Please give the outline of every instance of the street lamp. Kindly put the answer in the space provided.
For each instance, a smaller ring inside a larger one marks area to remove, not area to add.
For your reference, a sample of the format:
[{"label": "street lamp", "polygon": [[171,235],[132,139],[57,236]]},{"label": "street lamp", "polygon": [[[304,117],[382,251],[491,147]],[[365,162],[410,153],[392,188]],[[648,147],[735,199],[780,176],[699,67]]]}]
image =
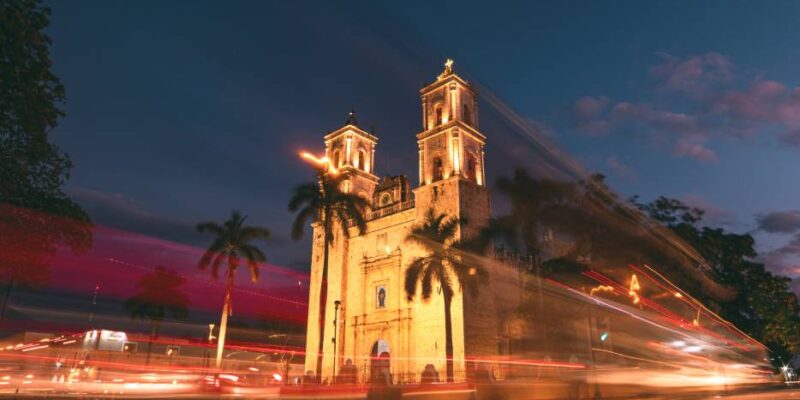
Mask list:
[{"label": "street lamp", "polygon": [[334,334],[332,339],[333,345],[333,373],[332,382],[335,383],[336,377],[336,371],[337,349],[337,344],[336,346],[338,329],[337,326],[338,318],[338,314],[341,303],[339,300],[334,301],[335,310],[333,323],[334,327]]},{"label": "street lamp", "polygon": [[213,323],[209,323],[208,325],[209,329],[208,338],[208,345],[206,351],[206,366],[208,367],[210,363],[210,347],[212,342],[214,338],[213,331],[215,324]]}]

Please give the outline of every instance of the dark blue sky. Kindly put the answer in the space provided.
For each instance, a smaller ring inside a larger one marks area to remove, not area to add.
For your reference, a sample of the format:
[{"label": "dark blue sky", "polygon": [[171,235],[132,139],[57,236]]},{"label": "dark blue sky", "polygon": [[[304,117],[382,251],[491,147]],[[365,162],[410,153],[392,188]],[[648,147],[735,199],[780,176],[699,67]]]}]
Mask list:
[{"label": "dark blue sky", "polygon": [[[355,108],[362,127],[375,126],[379,139],[377,167],[380,173],[407,173],[416,181],[416,138],[420,123],[419,88],[438,74],[444,57],[454,57],[458,73],[492,93],[590,170],[606,173],[613,187],[624,196],[639,194],[648,200],[662,193],[708,209],[709,223],[756,234],[770,266],[787,274],[800,276],[800,97],[799,2],[536,2],[334,2],[330,3],[246,2],[52,2],[53,67],[67,87],[66,117],[52,135],[76,163],[68,190],[100,223],[196,244],[204,243],[190,231],[197,220],[221,220],[235,207],[250,215],[252,222],[269,226],[277,236],[267,250],[274,263],[304,268],[309,243],[291,243],[286,236],[292,217],[285,208],[292,187],[311,178],[311,171],[296,158],[297,149],[321,150],[323,134],[342,125],[350,108]],[[540,148],[507,126],[484,96],[480,112],[490,151],[487,168],[491,175],[507,174],[515,164],[534,165]]]}]

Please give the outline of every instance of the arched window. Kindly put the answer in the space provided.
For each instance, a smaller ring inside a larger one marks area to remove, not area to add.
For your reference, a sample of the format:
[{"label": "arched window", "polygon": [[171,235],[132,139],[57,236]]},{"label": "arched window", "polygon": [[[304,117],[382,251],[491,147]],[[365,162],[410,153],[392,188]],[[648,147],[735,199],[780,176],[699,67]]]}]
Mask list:
[{"label": "arched window", "polygon": [[367,172],[366,153],[362,148],[358,152],[358,163],[355,168],[359,168]]},{"label": "arched window", "polygon": [[462,118],[464,122],[470,125],[472,125],[472,119],[471,112],[468,105],[464,104],[466,105],[463,105]]},{"label": "arched window", "polygon": [[474,181],[477,181],[477,177],[476,170],[477,162],[475,157],[473,154],[469,154],[467,158],[467,167],[466,171],[468,179],[470,179]]},{"label": "arched window", "polygon": [[436,118],[435,126],[438,126],[442,124],[443,115],[442,114],[442,109],[441,105],[437,105],[435,110],[435,114]]},{"label": "arched window", "polygon": [[336,168],[340,167],[340,155],[339,150],[335,150],[333,154],[332,165]]},{"label": "arched window", "polygon": [[443,166],[441,158],[437,156],[433,160],[433,181],[443,180]]}]

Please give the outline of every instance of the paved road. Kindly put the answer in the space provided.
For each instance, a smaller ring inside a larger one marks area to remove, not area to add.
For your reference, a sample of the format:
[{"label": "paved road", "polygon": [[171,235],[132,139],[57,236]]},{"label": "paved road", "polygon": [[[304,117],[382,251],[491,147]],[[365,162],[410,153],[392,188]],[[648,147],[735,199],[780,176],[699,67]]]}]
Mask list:
[{"label": "paved road", "polygon": [[747,400],[791,400],[796,399],[800,400],[800,388],[793,389],[773,390],[754,393],[739,394],[728,396],[716,396],[710,397],[707,399],[724,399]]}]

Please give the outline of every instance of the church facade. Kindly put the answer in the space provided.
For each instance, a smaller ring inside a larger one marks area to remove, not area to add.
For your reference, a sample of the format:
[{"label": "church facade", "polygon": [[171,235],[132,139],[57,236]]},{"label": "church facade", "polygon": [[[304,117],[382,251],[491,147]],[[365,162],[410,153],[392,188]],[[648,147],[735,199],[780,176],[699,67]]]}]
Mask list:
[{"label": "church facade", "polygon": [[[404,288],[405,270],[413,258],[427,255],[423,249],[405,240],[412,228],[424,222],[429,210],[470,221],[456,233],[460,239],[476,234],[490,219],[490,195],[486,185],[484,150],[486,138],[479,129],[477,94],[469,84],[453,72],[452,61],[448,60],[443,71],[434,82],[421,89],[422,129],[417,135],[419,168],[418,186],[412,189],[406,176],[386,176],[380,179],[375,172],[375,161],[378,138],[358,127],[353,114],[345,125],[324,137],[325,155],[340,174],[345,174],[344,188],[369,200],[371,207],[367,212],[367,230],[363,233],[352,227],[348,238],[338,233],[330,246],[324,330],[319,329],[319,303],[323,264],[323,238],[321,226],[314,225],[305,365],[305,371],[318,372],[318,345],[323,334],[323,350],[320,381],[332,382],[334,377],[346,364],[350,370],[357,370],[357,382],[366,382],[376,365],[387,367],[395,383],[419,382],[422,371],[433,366],[443,381],[445,374],[445,314],[443,297],[438,287],[430,300],[424,302],[418,294],[409,301]],[[497,355],[499,338],[491,265],[486,265],[489,275],[478,296],[457,289],[451,305],[455,380],[463,380],[468,372],[468,358]]]}]

